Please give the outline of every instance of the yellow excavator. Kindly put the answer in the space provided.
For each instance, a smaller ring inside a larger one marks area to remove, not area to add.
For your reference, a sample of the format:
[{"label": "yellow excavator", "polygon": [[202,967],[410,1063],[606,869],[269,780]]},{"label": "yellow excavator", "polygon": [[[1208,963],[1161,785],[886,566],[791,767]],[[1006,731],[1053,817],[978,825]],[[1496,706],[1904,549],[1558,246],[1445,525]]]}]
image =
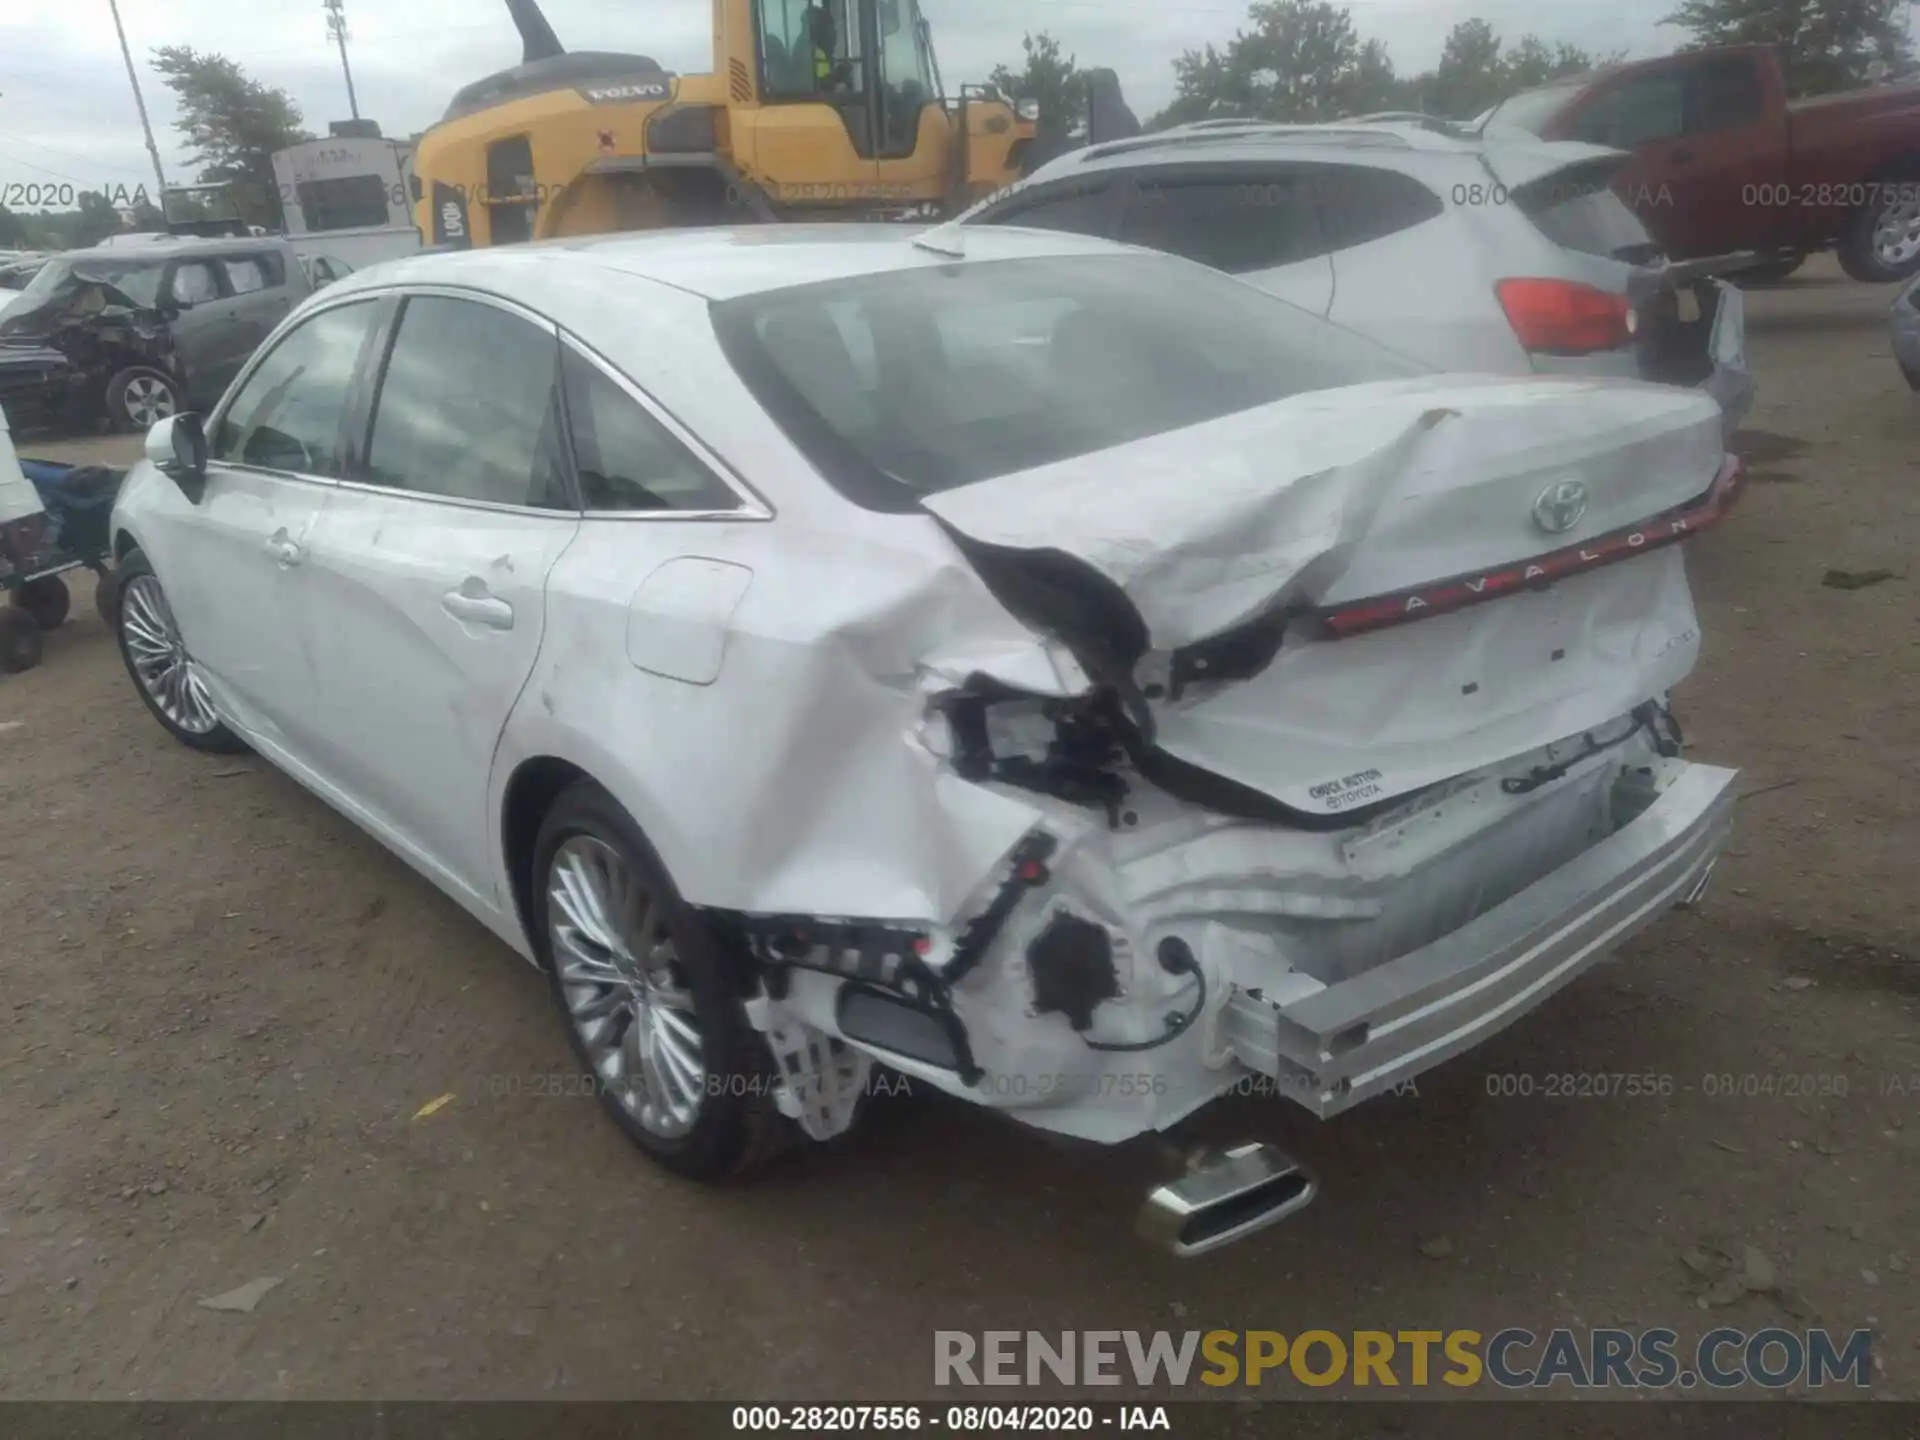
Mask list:
[{"label": "yellow excavator", "polygon": [[463,248],[679,225],[951,214],[1020,177],[1036,139],[1038,112],[1031,104],[1013,105],[988,86],[966,85],[947,98],[918,0],[713,0],[715,73],[674,76],[645,55],[566,51],[535,0],[506,0],[523,42],[523,63],[464,87],[416,147],[413,190],[422,236],[435,246]]}]

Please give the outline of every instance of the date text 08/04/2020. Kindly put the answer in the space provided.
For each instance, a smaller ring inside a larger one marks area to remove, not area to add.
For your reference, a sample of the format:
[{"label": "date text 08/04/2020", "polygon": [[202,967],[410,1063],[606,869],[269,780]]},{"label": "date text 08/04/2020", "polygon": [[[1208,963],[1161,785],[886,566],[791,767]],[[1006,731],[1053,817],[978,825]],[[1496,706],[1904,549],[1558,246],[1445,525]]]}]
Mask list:
[{"label": "date text 08/04/2020", "polygon": [[1015,1431],[1045,1434],[1094,1432],[1105,1429],[1126,1431],[1145,1430],[1166,1432],[1174,1429],[1165,1405],[974,1405],[942,1407],[915,1405],[806,1405],[736,1405],[729,1416],[733,1432],[801,1433],[935,1431],[959,1434],[994,1434]]}]

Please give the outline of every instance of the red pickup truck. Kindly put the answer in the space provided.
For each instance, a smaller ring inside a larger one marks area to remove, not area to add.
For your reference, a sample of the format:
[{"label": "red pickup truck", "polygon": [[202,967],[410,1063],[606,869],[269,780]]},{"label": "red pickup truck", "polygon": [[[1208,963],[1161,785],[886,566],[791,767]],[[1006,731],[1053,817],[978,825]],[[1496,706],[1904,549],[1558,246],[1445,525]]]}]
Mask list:
[{"label": "red pickup truck", "polygon": [[1920,272],[1920,86],[1888,86],[1805,101],[1789,101],[1773,49],[1756,45],[1703,50],[1615,66],[1515,95],[1481,118],[1482,125],[1520,128],[1544,138],[1588,141],[1629,152],[1631,157],[1611,183],[1675,261],[1725,261],[1712,267],[1722,272],[1777,277],[1792,272],[1810,252],[1833,248],[1847,274],[1860,281],[1892,282]]}]

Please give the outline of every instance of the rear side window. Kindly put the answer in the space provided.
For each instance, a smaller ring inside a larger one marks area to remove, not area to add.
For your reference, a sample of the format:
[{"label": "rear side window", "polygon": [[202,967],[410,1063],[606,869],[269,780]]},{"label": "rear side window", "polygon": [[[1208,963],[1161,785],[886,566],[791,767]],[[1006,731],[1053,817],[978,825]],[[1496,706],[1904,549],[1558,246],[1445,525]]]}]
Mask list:
[{"label": "rear side window", "polygon": [[249,376],[218,424],[209,450],[215,460],[337,478],[337,436],[358,359],[379,310],[377,301],[361,301],[322,311],[290,331]]},{"label": "rear side window", "polygon": [[567,347],[562,358],[563,381],[583,502],[587,511],[616,512],[732,510],[738,507],[736,497],[650,413],[594,363]]},{"label": "rear side window", "polygon": [[284,272],[277,256],[260,255],[228,258],[221,261],[233,294],[242,295],[276,287],[284,283]]},{"label": "rear side window", "polygon": [[1315,185],[1327,248],[1336,252],[1371,242],[1416,227],[1440,215],[1445,207],[1439,196],[1418,181],[1394,171],[1354,166],[1325,166],[1316,171]]},{"label": "rear side window", "polygon": [[1764,108],[1760,77],[1755,63],[1747,57],[1726,57],[1701,61],[1690,67],[1687,122],[1688,134],[1737,128],[1752,124],[1760,119]]},{"label": "rear side window", "polygon": [[439,297],[413,297],[406,302],[377,399],[365,477],[370,483],[419,494],[541,509],[570,509],[561,457],[557,375],[559,344],[554,334],[490,304]]},{"label": "rear side window", "polygon": [[1328,251],[1303,171],[1272,169],[1237,178],[1187,180],[1171,176],[1142,176],[1122,191],[1115,239],[1173,254],[1231,273],[1243,274],[1305,261]]}]

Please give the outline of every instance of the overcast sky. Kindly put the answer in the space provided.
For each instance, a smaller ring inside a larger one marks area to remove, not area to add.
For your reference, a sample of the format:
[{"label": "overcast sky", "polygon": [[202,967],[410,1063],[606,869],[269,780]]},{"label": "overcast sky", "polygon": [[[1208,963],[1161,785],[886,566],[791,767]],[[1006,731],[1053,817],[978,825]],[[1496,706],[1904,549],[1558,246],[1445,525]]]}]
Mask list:
[{"label": "overcast sky", "polygon": [[[0,197],[18,203],[15,185],[66,181],[91,189],[153,181],[106,0],[0,0]],[[1172,59],[1185,48],[1226,43],[1245,22],[1246,6],[1233,0],[925,0],[947,86],[984,78],[997,61],[1017,62],[1024,29],[1050,29],[1083,64],[1112,67],[1143,119],[1172,98]],[[181,44],[225,54],[254,77],[289,91],[314,133],[350,112],[337,54],[328,40],[321,0],[119,0],[169,182],[189,178],[175,137],[171,97],[146,63],[155,46]],[[434,121],[457,86],[519,60],[519,41],[501,0],[347,0],[351,58],[362,115],[378,120],[388,134],[406,136]],[[1480,14],[1511,41],[1526,31],[1592,48],[1651,55],[1672,48],[1677,33],[1656,24],[1675,0],[1349,0],[1362,37],[1383,38],[1403,73],[1431,67],[1452,24]],[[711,0],[544,0],[549,19],[569,48],[638,51],[681,73],[703,72],[711,66]]]}]

